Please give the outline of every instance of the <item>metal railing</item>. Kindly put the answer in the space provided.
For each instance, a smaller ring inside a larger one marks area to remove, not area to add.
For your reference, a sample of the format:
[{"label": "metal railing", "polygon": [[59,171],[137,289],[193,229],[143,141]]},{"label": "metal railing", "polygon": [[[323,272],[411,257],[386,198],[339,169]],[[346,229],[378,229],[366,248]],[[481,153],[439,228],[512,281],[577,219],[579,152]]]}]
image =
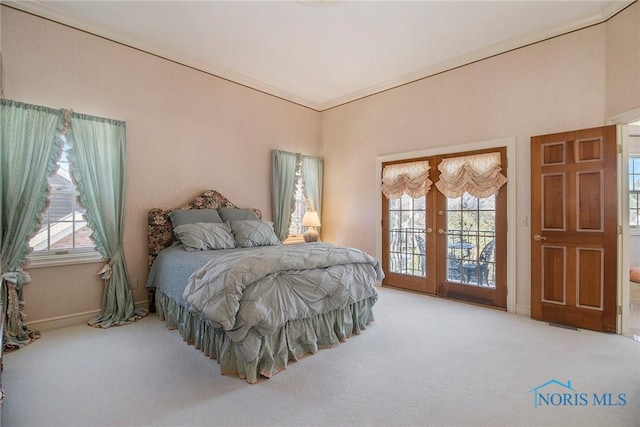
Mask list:
[{"label": "metal railing", "polygon": [[[495,231],[447,230],[447,270],[446,275],[448,281],[471,285],[495,287],[495,247]],[[426,277],[426,260],[425,229],[418,229],[406,228],[389,230],[389,258],[390,272],[422,277]]]},{"label": "metal railing", "polygon": [[407,228],[405,229],[394,229],[389,231],[389,258],[390,272],[394,273],[425,277],[426,273],[425,250],[417,243],[420,237],[424,243],[425,235],[425,229],[413,229]]}]

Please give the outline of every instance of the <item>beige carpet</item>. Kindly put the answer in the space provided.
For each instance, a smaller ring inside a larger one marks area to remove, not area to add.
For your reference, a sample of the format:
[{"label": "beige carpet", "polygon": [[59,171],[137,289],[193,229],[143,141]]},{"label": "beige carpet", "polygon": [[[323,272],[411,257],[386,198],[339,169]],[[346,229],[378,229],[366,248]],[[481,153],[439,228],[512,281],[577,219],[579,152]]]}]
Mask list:
[{"label": "beige carpet", "polygon": [[[202,353],[183,343],[177,331],[168,331],[156,316],[150,316],[133,325],[105,330],[76,326],[44,333],[42,338],[26,348],[6,355],[3,382],[6,396],[2,412],[2,426],[198,426],[257,425],[432,426],[522,425],[633,426],[640,425],[640,344],[622,336],[558,328],[524,317],[479,307],[384,288],[375,309],[376,322],[344,344],[301,360],[271,379],[251,385],[236,377],[220,376],[218,362],[205,358]],[[535,408],[535,388],[553,380],[557,381],[537,390],[549,403],[539,400]],[[572,392],[561,385],[571,381]]]}]

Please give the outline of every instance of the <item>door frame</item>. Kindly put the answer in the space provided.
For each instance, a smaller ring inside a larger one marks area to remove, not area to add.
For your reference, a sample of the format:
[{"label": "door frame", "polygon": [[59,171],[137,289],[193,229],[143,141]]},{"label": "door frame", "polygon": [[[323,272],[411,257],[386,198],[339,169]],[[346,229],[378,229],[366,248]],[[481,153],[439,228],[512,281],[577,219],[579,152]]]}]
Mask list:
[{"label": "door frame", "polygon": [[629,243],[629,236],[628,199],[627,195],[628,187],[628,180],[627,176],[628,166],[629,148],[623,134],[624,128],[630,123],[636,120],[640,119],[640,108],[634,109],[608,118],[607,123],[616,125],[616,133],[617,143],[620,148],[618,156],[618,224],[621,225],[622,233],[618,235],[618,252],[620,255],[618,261],[617,300],[617,304],[619,308],[617,319],[616,332],[619,334],[628,334],[629,330],[629,303],[630,297],[629,288],[626,284],[629,276],[629,261],[628,257]]},{"label": "door frame", "polygon": [[[382,224],[382,201],[381,182],[382,164],[386,162],[409,160],[415,158],[428,157],[453,153],[480,150],[501,147],[506,147],[508,164],[507,171],[508,184],[507,190],[507,312],[516,313],[516,250],[509,250],[516,247],[516,185],[516,137],[505,138],[468,143],[456,145],[436,147],[423,150],[385,155],[376,157],[375,177],[376,187],[376,224]],[[382,227],[378,226],[376,230],[376,257],[382,260]],[[431,191],[438,191],[433,187]]]}]

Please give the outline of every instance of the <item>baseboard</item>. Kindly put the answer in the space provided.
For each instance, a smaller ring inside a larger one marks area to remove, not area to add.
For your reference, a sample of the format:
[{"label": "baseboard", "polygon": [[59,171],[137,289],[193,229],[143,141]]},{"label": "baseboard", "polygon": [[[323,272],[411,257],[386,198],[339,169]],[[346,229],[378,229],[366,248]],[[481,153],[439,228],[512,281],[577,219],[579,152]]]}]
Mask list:
[{"label": "baseboard", "polygon": [[[38,330],[39,331],[46,331],[76,325],[85,324],[92,318],[100,314],[101,310],[93,310],[84,312],[38,320],[30,322],[26,322],[26,324],[29,328]],[[143,308],[148,309],[148,300],[134,302],[136,308]]]},{"label": "baseboard", "polygon": [[516,304],[516,314],[524,315],[530,317],[531,315],[531,307],[529,306]]}]

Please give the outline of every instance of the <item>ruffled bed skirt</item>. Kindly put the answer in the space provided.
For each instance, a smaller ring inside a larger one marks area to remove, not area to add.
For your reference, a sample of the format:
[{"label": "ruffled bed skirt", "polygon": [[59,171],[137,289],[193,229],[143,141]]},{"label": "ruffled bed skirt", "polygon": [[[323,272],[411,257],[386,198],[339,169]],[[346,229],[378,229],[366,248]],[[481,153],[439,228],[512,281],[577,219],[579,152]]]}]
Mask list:
[{"label": "ruffled bed skirt", "polygon": [[157,313],[170,329],[177,329],[187,343],[194,346],[212,359],[217,359],[221,367],[221,374],[235,374],[251,383],[255,383],[259,375],[269,378],[287,367],[288,361],[295,361],[307,354],[314,354],[320,349],[334,347],[354,334],[358,335],[374,319],[372,310],[377,298],[373,297],[359,301],[344,308],[306,319],[289,321],[274,334],[262,337],[258,357],[254,360],[246,360],[240,347],[240,343],[235,343],[227,336],[222,328],[217,327],[193,314],[160,291],[156,291],[156,301]]}]

